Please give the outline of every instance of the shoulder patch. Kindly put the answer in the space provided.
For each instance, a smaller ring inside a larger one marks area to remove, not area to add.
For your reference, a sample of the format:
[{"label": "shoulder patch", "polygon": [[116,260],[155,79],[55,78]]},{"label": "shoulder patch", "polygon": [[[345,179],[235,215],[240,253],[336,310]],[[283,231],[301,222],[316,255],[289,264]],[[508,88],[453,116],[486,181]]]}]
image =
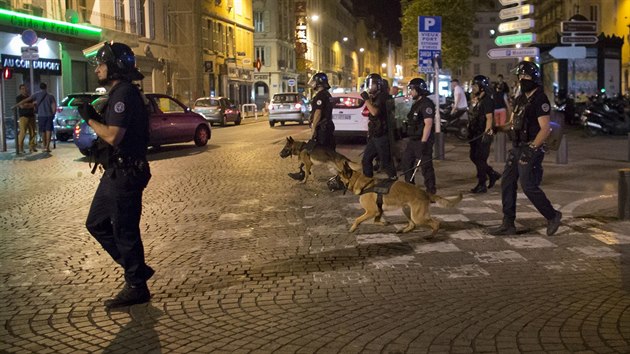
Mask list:
[{"label": "shoulder patch", "polygon": [[546,113],[550,111],[550,105],[547,103],[543,103],[541,107],[542,111]]},{"label": "shoulder patch", "polygon": [[118,101],[120,102],[115,103],[114,107],[114,111],[117,113],[121,113],[125,111],[125,105],[122,101]]},{"label": "shoulder patch", "polygon": [[322,100],[317,100],[316,103],[316,105],[319,105],[317,106],[322,105]]},{"label": "shoulder patch", "polygon": [[425,108],[425,112],[428,116],[429,115],[433,114],[433,109],[431,107],[427,107]]}]

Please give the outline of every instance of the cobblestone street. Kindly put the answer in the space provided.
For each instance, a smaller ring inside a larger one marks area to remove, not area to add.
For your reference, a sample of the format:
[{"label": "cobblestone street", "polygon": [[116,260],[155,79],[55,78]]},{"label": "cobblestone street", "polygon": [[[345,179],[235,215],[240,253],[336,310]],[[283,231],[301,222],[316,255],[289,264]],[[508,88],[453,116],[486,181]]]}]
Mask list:
[{"label": "cobblestone street", "polygon": [[[141,226],[147,261],[157,272],[148,284],[153,296],[150,303],[112,312],[104,310],[103,300],[116,294],[123,283],[122,272],[85,229],[84,223],[98,180],[72,142],[58,144],[51,154],[38,153],[16,158],[14,150],[0,153],[0,322],[0,353],[186,353],[190,352],[289,353],[480,353],[553,352],[630,353],[630,221],[617,220],[617,169],[627,168],[628,137],[585,137],[573,130],[569,137],[569,165],[555,164],[555,151],[546,156],[542,188],[565,216],[556,236],[545,236],[546,221],[520,192],[517,218],[518,236],[497,238],[484,233],[485,227],[499,225],[502,218],[499,186],[482,195],[467,193],[475,184],[473,165],[468,159],[468,145],[447,137],[445,160],[435,161],[438,194],[449,198],[463,191],[465,199],[453,210],[431,206],[431,214],[442,222],[438,238],[429,239],[430,229],[419,228],[408,234],[395,233],[407,223],[401,211],[386,212],[387,227],[364,222],[355,233],[348,233],[352,221],[362,213],[357,196],[327,191],[326,180],[332,175],[324,166],[315,167],[315,180],[302,185],[286,176],[297,169],[297,159],[281,159],[278,155],[288,135],[306,140],[309,127],[289,124],[272,128],[263,121],[239,126],[214,127],[209,145],[200,149],[191,143],[164,147],[149,154],[153,176],[145,193]],[[358,162],[363,144],[345,141],[337,150]],[[492,165],[499,171],[504,167],[491,156]]]}]

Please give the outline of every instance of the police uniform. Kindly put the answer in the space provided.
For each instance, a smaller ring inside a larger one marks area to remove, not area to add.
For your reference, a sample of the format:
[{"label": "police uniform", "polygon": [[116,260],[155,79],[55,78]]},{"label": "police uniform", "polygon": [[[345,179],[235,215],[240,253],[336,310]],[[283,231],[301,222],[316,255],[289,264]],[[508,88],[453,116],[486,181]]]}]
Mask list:
[{"label": "police uniform", "polygon": [[378,107],[379,113],[375,116],[370,113],[368,123],[368,141],[365,148],[362,160],[362,164],[363,174],[368,177],[373,177],[373,160],[378,156],[382,168],[388,175],[388,177],[393,178],[397,175],[391,160],[390,146],[388,132],[388,121],[387,104],[388,94],[384,92],[378,92],[372,99],[373,106]]},{"label": "police uniform", "polygon": [[484,93],[482,97],[472,106],[468,129],[469,127],[470,151],[469,158],[474,163],[477,172],[478,186],[483,186],[485,192],[487,178],[493,176],[500,175],[490,167],[487,162],[490,153],[491,139],[484,139],[479,137],[485,133],[487,120],[486,114],[494,114],[494,102],[492,96],[488,93]]},{"label": "police uniform", "polygon": [[407,116],[407,121],[406,136],[407,144],[402,159],[402,166],[405,176],[405,181],[411,183],[415,183],[411,178],[414,172],[414,167],[418,158],[421,162],[420,167],[427,192],[432,194],[436,194],[436,180],[432,160],[434,137],[433,128],[426,143],[421,141],[425,125],[424,120],[429,118],[434,120],[435,116],[435,104],[427,96],[423,96],[414,102]]},{"label": "police uniform", "polygon": [[[516,99],[512,124],[512,129],[509,134],[512,139],[513,146],[508,155],[501,183],[504,221],[513,224],[516,216],[517,182],[519,178],[523,192],[541,214],[548,220],[552,220],[557,214],[551,203],[539,186],[542,180],[543,174],[542,162],[544,158],[544,146],[534,150],[528,146],[535,138],[541,128],[538,121],[538,117],[550,115],[550,103],[542,88],[538,87],[529,98],[523,93]],[[521,158],[531,153],[531,157],[527,163],[520,163]]]},{"label": "police uniform", "polygon": [[311,121],[313,121],[313,116],[316,110],[321,110],[320,118],[317,127],[315,127],[315,139],[317,144],[334,150],[336,147],[334,136],[335,127],[332,118],[332,108],[333,110],[332,95],[326,90],[319,90],[311,101]]},{"label": "police uniform", "polygon": [[105,169],[92,202],[86,223],[87,229],[118,264],[124,268],[125,281],[132,286],[143,286],[154,272],[145,262],[143,246],[139,228],[142,206],[142,194],[151,176],[146,156],[149,134],[149,116],[139,89],[130,82],[121,81],[109,91],[109,98],[103,112],[104,124],[111,126],[116,126],[127,129],[123,138],[117,147],[111,147],[109,160],[105,164]]}]

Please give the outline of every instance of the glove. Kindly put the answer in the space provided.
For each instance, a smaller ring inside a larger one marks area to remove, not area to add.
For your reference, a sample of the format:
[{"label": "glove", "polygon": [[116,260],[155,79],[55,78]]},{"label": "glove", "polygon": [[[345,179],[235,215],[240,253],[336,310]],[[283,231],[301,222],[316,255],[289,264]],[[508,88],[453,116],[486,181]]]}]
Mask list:
[{"label": "glove", "polygon": [[311,153],[316,146],[317,145],[317,141],[314,139],[309,139],[305,145],[305,149],[307,150],[307,152]]},{"label": "glove", "polygon": [[362,91],[364,92],[360,92],[362,93],[360,94],[363,99],[363,100],[367,101],[369,99],[369,95],[366,91]]},{"label": "glove", "polygon": [[528,146],[524,148],[521,154],[519,161],[520,164],[528,164],[532,159],[535,152],[535,151],[532,147],[528,145]]},{"label": "glove", "polygon": [[421,152],[422,155],[425,151],[429,151],[427,150],[428,148],[428,142],[421,142],[420,146]]},{"label": "glove", "polygon": [[102,123],[103,119],[101,115],[97,113],[93,106],[90,104],[86,102],[85,101],[82,105],[78,106],[78,111],[80,115],[86,122],[90,119],[92,119]]}]

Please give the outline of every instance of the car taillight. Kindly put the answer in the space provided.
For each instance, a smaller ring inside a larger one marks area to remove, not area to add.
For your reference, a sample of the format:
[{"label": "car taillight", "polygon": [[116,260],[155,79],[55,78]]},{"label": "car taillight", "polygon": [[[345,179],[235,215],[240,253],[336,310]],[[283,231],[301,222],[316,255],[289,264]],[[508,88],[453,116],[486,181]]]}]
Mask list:
[{"label": "car taillight", "polygon": [[75,125],[74,132],[75,136],[79,136],[81,129],[81,124],[83,121],[82,119],[80,123],[79,121],[79,123]]},{"label": "car taillight", "polygon": [[63,108],[59,106],[58,106],[56,110],[58,113],[62,112],[63,110]]},{"label": "car taillight", "polygon": [[369,111],[367,107],[368,106],[365,106],[361,114],[363,115],[361,116],[368,117],[369,117]]},{"label": "car taillight", "polygon": [[295,106],[296,109],[301,109],[302,105],[300,103],[296,103]]},{"label": "car taillight", "polygon": [[225,113],[227,114],[231,114],[233,111],[230,109],[226,109]]}]

